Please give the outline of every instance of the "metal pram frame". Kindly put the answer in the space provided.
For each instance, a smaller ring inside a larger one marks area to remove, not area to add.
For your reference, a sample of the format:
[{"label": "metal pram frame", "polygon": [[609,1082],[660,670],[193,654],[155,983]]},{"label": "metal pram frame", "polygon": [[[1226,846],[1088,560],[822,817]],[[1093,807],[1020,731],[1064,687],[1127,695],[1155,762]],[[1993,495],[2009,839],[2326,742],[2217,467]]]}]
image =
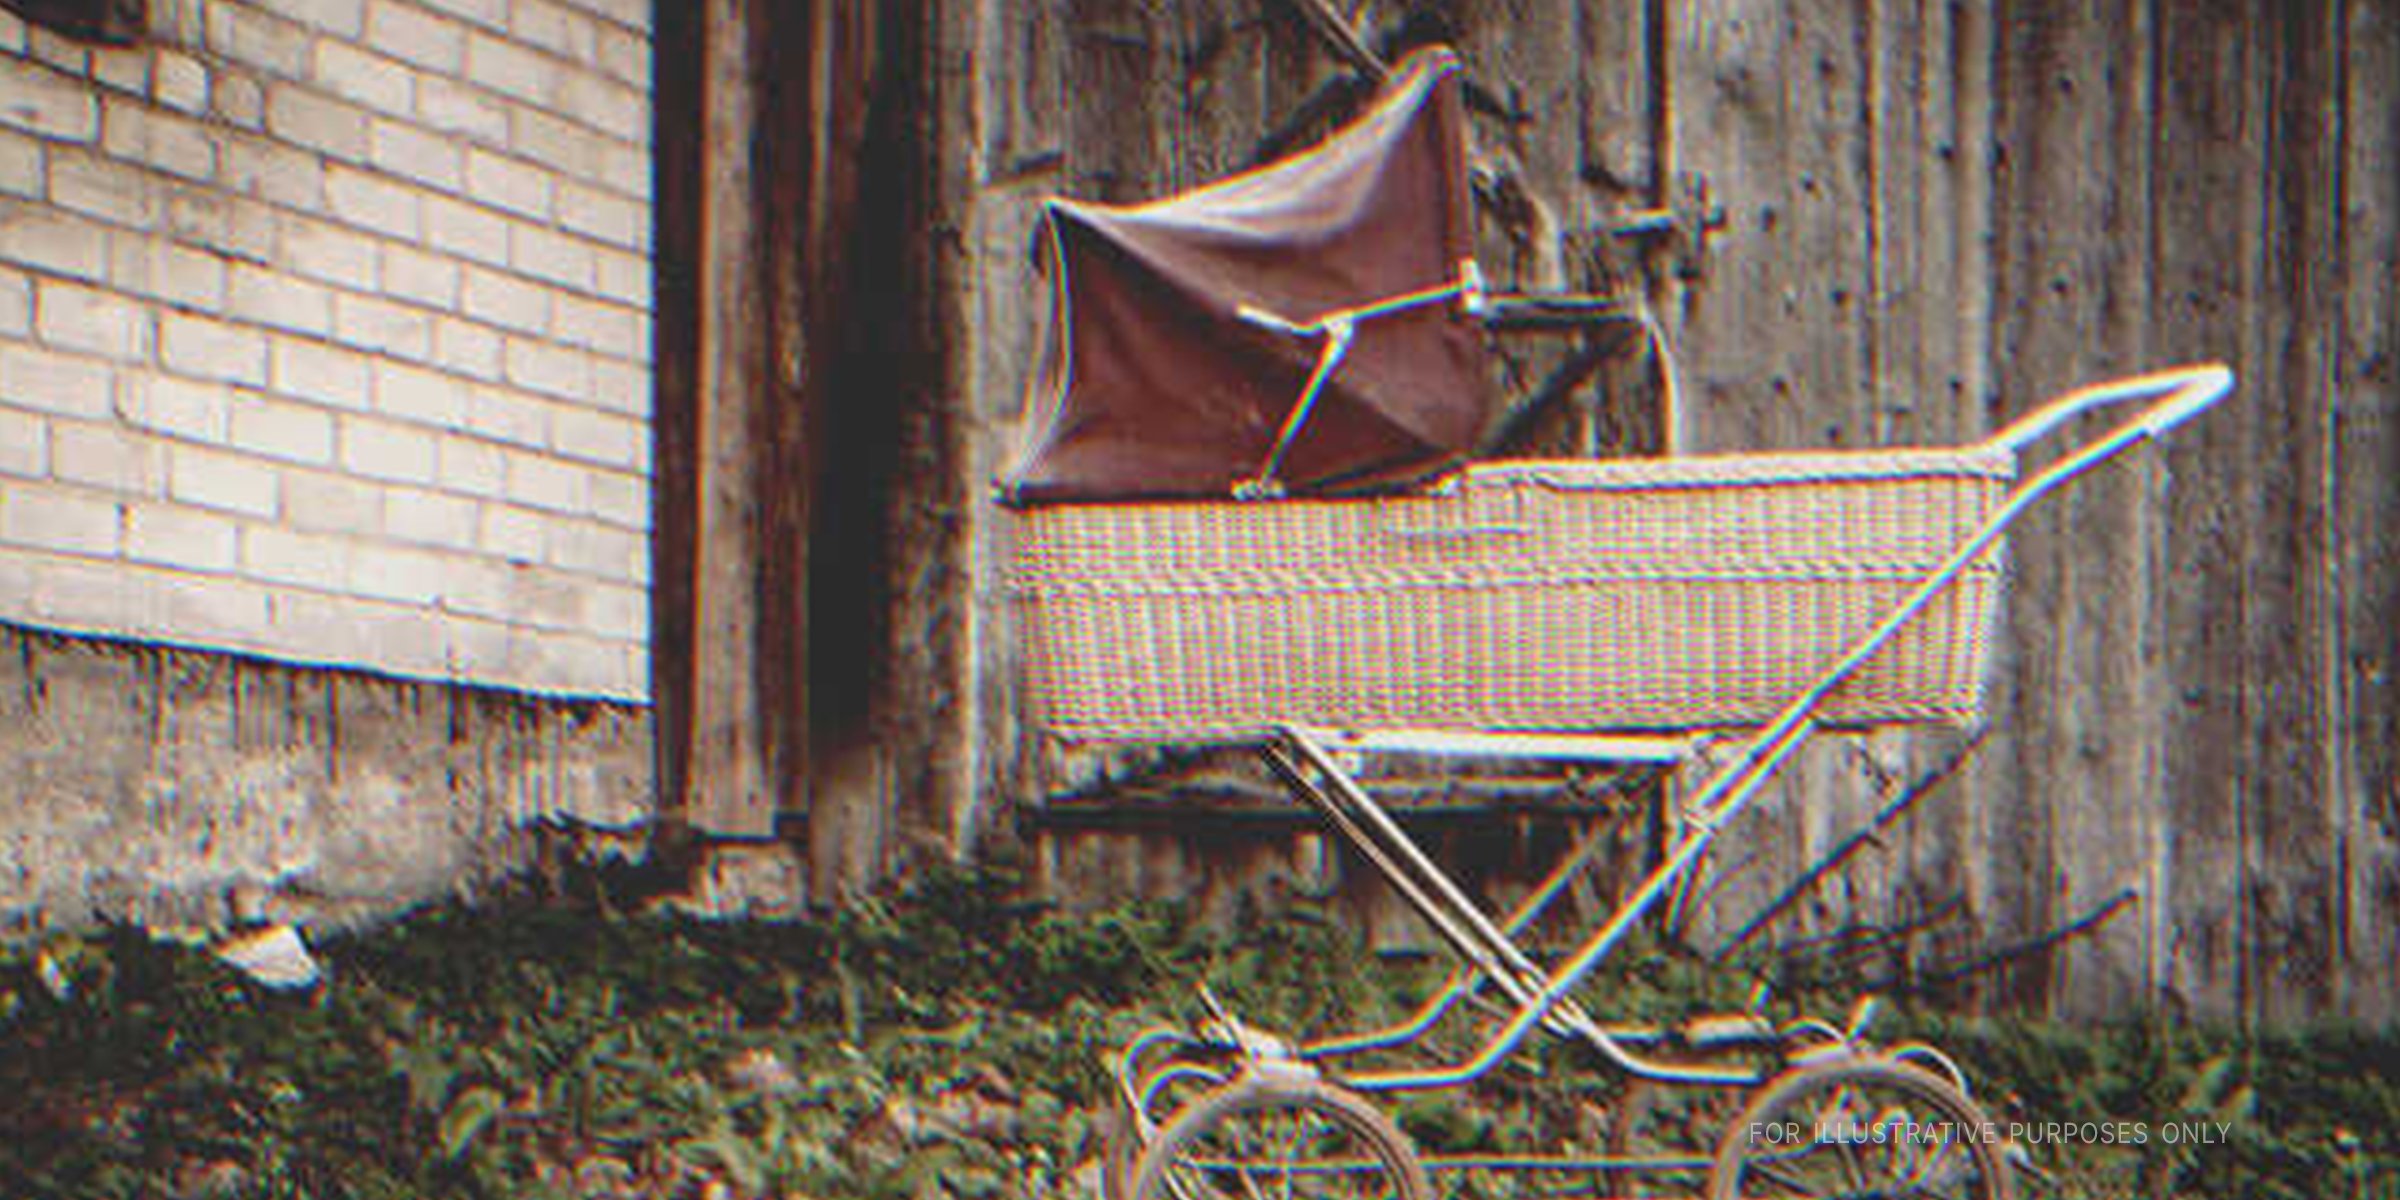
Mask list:
[{"label": "metal pram frame", "polygon": [[[1360,782],[1346,758],[1367,753],[1478,754],[1672,766],[1692,758],[1696,737],[1337,730],[1283,725],[1260,748],[1268,767],[1393,888],[1465,965],[1409,1018],[1390,1026],[1297,1044],[1245,1025],[1204,994],[1213,1017],[1200,1029],[1150,1028],[1123,1048],[1116,1073],[1125,1112],[1102,1163],[1102,1187],[1115,1200],[1313,1194],[1364,1194],[1430,1200],[1433,1171],[1547,1171],[1571,1182],[1540,1194],[1601,1194],[1600,1178],[1707,1170],[1709,1195],[2011,1195],[2009,1157],[1955,1065],[1929,1045],[1871,1046],[1863,1037],[1871,1002],[1840,1022],[1805,1017],[1777,1027],[1756,1016],[1717,1019],[1698,1031],[1618,1026],[1598,1022],[1573,996],[1599,963],[1692,871],[1720,832],[1824,724],[1825,701],[1989,551],[2031,506],[2138,444],[2158,438],[2231,392],[2233,373],[2211,363],[2088,386],[2060,397],[1980,444],[2010,458],[2089,412],[2146,401],[2148,407],[2020,482],[1889,613],[1739,744],[1740,749],[1680,803],[1675,832],[1660,862],[1617,905],[1613,914],[1550,966],[1517,942],[1587,864],[1590,846],[1571,853],[1509,914],[1495,921],[1442,870]],[[1730,1122],[1712,1155],[1424,1155],[1364,1097],[1464,1086],[1486,1077],[1540,1030],[1583,1046],[1636,1079],[1730,1089],[1764,1086]],[[1466,1057],[1425,1066],[1344,1070],[1347,1059],[1413,1046],[1489,990],[1500,996],[1499,1023]],[[1665,1060],[1644,1051],[1673,1039],[1696,1051],[1737,1043],[1768,1051],[1784,1070]],[[1338,362],[1346,321],[1274,324],[1290,333],[1326,337],[1327,355],[1310,389]],[[1796,1143],[1761,1142],[1759,1129],[1798,1128],[1807,1117],[1816,1133]],[[1892,1129],[1946,1129],[1945,1135],[1902,1145]],[[1270,491],[1272,457],[1253,491]]]}]

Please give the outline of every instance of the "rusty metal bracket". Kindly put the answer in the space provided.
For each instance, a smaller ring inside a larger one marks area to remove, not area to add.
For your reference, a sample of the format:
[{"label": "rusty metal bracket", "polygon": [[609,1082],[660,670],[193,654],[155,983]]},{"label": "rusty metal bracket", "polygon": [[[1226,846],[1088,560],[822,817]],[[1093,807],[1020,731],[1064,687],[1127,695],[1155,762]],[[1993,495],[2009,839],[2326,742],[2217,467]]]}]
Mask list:
[{"label": "rusty metal bracket", "polygon": [[1612,239],[1638,242],[1646,253],[1667,254],[1678,279],[1698,279],[1703,272],[1709,237],[1728,226],[1726,207],[1714,199],[1705,176],[1689,173],[1678,176],[1668,207],[1632,210],[1605,228]]}]

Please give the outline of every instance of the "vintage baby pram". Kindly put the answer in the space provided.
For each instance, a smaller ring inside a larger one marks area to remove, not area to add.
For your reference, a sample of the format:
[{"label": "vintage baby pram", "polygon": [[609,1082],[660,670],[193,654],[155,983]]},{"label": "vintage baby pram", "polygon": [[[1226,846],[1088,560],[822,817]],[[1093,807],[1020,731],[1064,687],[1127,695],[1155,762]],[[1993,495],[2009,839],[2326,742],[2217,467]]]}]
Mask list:
[{"label": "vintage baby pram", "polygon": [[[1709,1195],[2011,1195],[2005,1140],[1938,1050],[1867,1043],[1864,1008],[1845,1021],[1730,1016],[1675,1030],[1604,1024],[1575,995],[1578,985],[1679,882],[1775,771],[1820,729],[1978,718],[2006,528],[2038,499],[2219,400],[2233,381],[2222,366],[2191,367],[2080,389],[1970,447],[1586,461],[1463,462],[1492,415],[1482,343],[1487,329],[1635,320],[1606,301],[1489,295],[1474,267],[1455,56],[1437,49],[1407,60],[1366,115],[1307,152],[1211,187],[1135,208],[1052,202],[1040,227],[1054,310],[1029,400],[1025,451],[1003,482],[1017,522],[1007,578],[1019,624],[1029,720],[1073,741],[1259,740],[1267,764],[1461,956],[1462,970],[1410,1019],[1389,1028],[1299,1044],[1249,1027],[1215,1005],[1203,1029],[1147,1031],[1117,1062],[1126,1115],[1101,1172],[1111,1199],[1326,1194],[1431,1198],[1433,1178],[1526,1180],[1533,1194],[1611,1194],[1636,1179],[1704,1172]],[[1679,764],[1705,734],[1734,752],[1686,794],[1662,860],[1578,946],[1546,962],[1517,940],[1583,865],[1571,856],[1507,917],[1494,918],[1438,868],[1350,770],[1352,756],[1388,750]],[[1639,1079],[1720,1089],[1736,1109],[1711,1147],[1662,1154],[1547,1147],[1523,1154],[1423,1154],[1368,1098],[1474,1084],[1517,1054],[1537,1031],[1580,1045]],[[2018,481],[2019,452],[2086,412],[2141,401],[2138,415]],[[1476,1049],[1455,1061],[1389,1063],[1480,1013]]]}]

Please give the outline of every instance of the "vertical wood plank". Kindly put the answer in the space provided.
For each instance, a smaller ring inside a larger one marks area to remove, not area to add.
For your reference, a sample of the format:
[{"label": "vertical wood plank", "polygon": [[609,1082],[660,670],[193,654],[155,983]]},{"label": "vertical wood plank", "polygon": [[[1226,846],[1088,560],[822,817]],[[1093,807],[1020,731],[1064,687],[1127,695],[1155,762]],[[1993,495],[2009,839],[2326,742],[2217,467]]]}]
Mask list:
[{"label": "vertical wood plank", "polygon": [[2157,327],[2173,334],[2170,351],[2231,357],[2243,375],[2238,407],[2180,430],[2166,447],[2171,480],[2167,531],[2166,670],[2179,692],[2167,726],[2174,754],[2167,771],[2174,944],[2169,948],[2172,988],[2190,1010],[2219,1018],[2252,1014],[2259,966],[2245,897],[2255,885],[2256,798],[2244,634],[2250,622],[2249,536],[2262,525],[2250,474],[2257,406],[2274,404],[2274,381],[2259,375],[2253,323],[2247,304],[2262,268],[2257,253],[2263,163],[2252,130],[2262,121],[2255,84],[2255,53],[2247,14],[2195,0],[2168,0],[2159,5],[2159,61],[2177,66],[2161,73],[2155,170]]},{"label": "vertical wood plank", "polygon": [[[2146,666],[2155,464],[2137,458],[2091,476],[2026,519],[2011,543],[2018,570],[2009,617],[2017,690],[2008,708],[2018,809],[2047,831],[2038,851],[2024,861],[2017,907],[2019,937],[2038,936],[2091,913],[2121,891],[2150,886],[2158,853],[2156,736],[2143,691],[2153,678]],[[2150,169],[2149,46],[2141,5],[2026,17],[2000,92],[2008,141],[2001,193],[2015,219],[2003,234],[1997,319],[1999,400],[2008,418],[2082,382],[2137,369],[2147,363],[2150,221],[2143,190]],[[2026,967],[2019,1000],[2086,1016],[2143,993],[2148,949],[2144,923],[2119,917]],[[2031,454],[2038,461],[2062,452],[2102,426],[2069,428]]]},{"label": "vertical wood plank", "polygon": [[2296,1021],[2327,1010],[2332,1000],[2338,927],[2337,810],[2342,801],[2327,770],[2331,733],[2328,709],[2327,491],[2339,272],[2339,24],[2336,3],[2267,6],[2260,15],[2265,75],[2264,271],[2252,302],[2260,316],[2257,376],[2273,384],[2276,401],[2239,408],[2255,435],[2250,471],[2262,509],[2250,551],[2254,597],[2245,645],[2250,738],[2259,755],[2252,794],[2273,817],[2258,822],[2262,875],[2252,897],[2258,951],[2273,965],[2261,973],[2259,1017],[2271,1023]]},{"label": "vertical wood plank", "polygon": [[2333,546],[2326,565],[2337,607],[2329,639],[2332,782],[2342,805],[2336,933],[2342,937],[2338,1011],[2355,1020],[2383,1019],[2400,1003],[2400,962],[2389,951],[2400,939],[2400,776],[2400,604],[2400,403],[2400,230],[2400,14],[2377,0],[2350,0],[2345,15],[2340,177],[2341,315],[2326,482]]},{"label": "vertical wood plank", "polygon": [[[689,584],[678,582],[691,644],[676,691],[690,699],[671,708],[689,724],[666,733],[681,749],[676,810],[695,828],[720,835],[763,836],[771,833],[775,808],[764,735],[771,721],[755,672],[760,613],[754,589],[757,508],[764,494],[748,453],[749,416],[754,412],[764,334],[758,257],[753,150],[758,136],[753,7],[747,0],[708,0],[699,18],[699,138],[689,270],[696,325],[691,341],[690,395],[670,401],[689,431],[688,460],[667,460],[661,475],[689,491],[689,499],[669,507],[690,524],[661,536],[689,540],[669,561],[689,569]],[[679,440],[662,449],[684,450]]]}]

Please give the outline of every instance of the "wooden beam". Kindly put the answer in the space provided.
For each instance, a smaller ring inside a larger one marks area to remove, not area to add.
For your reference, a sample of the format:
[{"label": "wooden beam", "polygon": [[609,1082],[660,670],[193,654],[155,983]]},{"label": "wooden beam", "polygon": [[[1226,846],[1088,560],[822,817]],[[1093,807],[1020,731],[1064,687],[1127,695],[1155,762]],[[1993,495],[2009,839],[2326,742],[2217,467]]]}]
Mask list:
[{"label": "wooden beam", "polygon": [[768,587],[775,555],[762,484],[783,449],[761,418],[771,399],[766,322],[760,319],[765,284],[755,158],[760,131],[757,65],[764,6],[757,0],[709,0],[662,15],[660,31],[660,324],[656,549],[659,584],[653,687],[659,698],[663,813],[697,834],[761,838],[773,834],[786,749],[772,719],[778,705],[797,702],[782,670],[789,643],[771,647],[767,631],[802,618]]}]

